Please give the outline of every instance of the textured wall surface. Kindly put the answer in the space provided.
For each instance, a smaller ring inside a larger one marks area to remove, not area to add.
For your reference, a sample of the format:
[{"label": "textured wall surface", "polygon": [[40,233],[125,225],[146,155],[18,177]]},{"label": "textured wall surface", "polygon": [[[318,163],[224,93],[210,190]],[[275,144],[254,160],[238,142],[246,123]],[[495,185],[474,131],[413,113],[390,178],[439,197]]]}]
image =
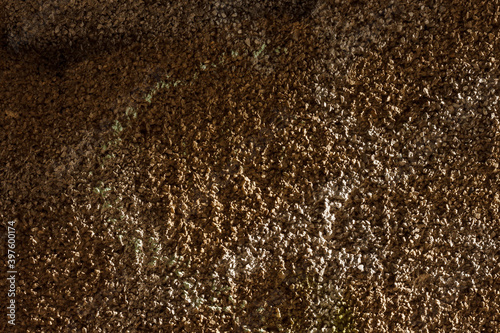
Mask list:
[{"label": "textured wall surface", "polygon": [[[16,221],[17,283],[16,326],[8,325],[2,313],[1,332],[492,332],[500,328],[500,210],[499,1],[472,1],[231,1],[35,1],[1,1],[0,20],[0,221]],[[2,260],[7,257],[6,233],[1,233]],[[1,280],[2,296],[7,288],[6,279]]]}]

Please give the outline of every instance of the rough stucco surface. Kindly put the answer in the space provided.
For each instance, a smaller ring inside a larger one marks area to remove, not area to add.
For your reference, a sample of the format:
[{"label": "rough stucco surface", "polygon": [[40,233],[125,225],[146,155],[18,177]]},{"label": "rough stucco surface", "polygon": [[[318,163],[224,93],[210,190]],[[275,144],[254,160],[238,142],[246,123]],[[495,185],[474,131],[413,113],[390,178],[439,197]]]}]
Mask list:
[{"label": "rough stucco surface", "polygon": [[[3,315],[0,332],[332,332],[348,325],[355,332],[497,332],[500,325],[500,218],[499,1],[280,1],[276,2],[230,1],[26,1],[1,2],[0,25],[0,216],[2,223],[17,221],[17,299],[16,327],[8,326]],[[6,233],[2,232],[2,258],[6,258]]]}]

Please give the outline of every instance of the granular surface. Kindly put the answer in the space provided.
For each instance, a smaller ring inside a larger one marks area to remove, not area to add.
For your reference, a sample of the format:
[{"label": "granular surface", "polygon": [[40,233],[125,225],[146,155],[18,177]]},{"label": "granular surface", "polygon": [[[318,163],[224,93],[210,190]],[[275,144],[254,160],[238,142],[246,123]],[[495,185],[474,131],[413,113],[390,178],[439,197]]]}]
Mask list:
[{"label": "granular surface", "polygon": [[[0,321],[0,331],[33,332],[497,332],[500,325],[500,190],[499,30],[500,2],[496,1],[252,1],[246,0],[174,1],[48,1],[26,0],[0,3],[0,215],[2,223],[16,221],[17,297],[16,326]],[[2,241],[2,257],[7,258],[7,243]]]}]

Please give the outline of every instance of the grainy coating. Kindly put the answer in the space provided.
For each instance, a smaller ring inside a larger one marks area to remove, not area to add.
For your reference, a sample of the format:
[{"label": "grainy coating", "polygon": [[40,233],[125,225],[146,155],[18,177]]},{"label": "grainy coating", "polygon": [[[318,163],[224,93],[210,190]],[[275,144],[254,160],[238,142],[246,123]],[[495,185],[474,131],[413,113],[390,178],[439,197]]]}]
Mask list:
[{"label": "grainy coating", "polygon": [[[18,285],[15,332],[337,332],[497,332],[500,325],[500,218],[499,1],[489,1],[207,1],[35,1],[7,1],[0,5],[0,220],[17,220]],[[13,330],[2,318],[0,332]]]}]

